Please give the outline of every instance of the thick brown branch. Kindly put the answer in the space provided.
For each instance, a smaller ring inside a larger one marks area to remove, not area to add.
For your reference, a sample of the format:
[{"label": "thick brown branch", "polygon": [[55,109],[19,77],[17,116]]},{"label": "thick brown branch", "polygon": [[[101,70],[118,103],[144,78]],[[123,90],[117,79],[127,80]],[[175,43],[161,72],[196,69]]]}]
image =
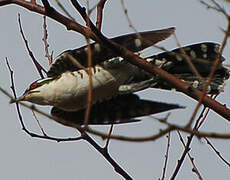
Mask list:
[{"label": "thick brown branch", "polygon": [[[203,96],[205,95],[200,91],[190,86],[186,83],[181,81],[181,80],[161,69],[154,65],[149,63],[132,52],[128,50],[109,40],[104,36],[102,34],[93,24],[94,23],[90,22],[90,26],[92,30],[98,37],[105,46],[113,50],[117,55],[122,57],[126,59],[131,63],[151,73],[157,74],[171,84],[178,90],[198,101],[203,98],[203,99],[202,103],[206,106],[212,109],[223,117],[229,121],[230,121],[230,110],[216,101],[207,96]],[[81,7],[77,1],[71,0],[71,1],[74,6],[79,12],[86,22],[90,18],[88,18],[84,8]]]},{"label": "thick brown branch", "polygon": [[[54,10],[50,13],[46,14],[45,8],[38,5],[34,5],[28,2],[20,0],[13,1],[15,2],[9,1],[4,1],[0,2],[0,7],[3,3],[3,5],[13,3],[17,4],[37,13],[46,15],[59,22],[67,27],[67,29],[73,30],[83,34],[97,41],[102,44],[108,48],[112,49],[117,55],[125,58],[131,63],[138,66],[143,69],[151,73],[157,74],[162,78],[173,85],[176,89],[197,100],[201,99],[204,94],[200,91],[191,87],[187,84],[181,81],[177,78],[170,74],[147,62],[143,59],[138,56],[133,54],[131,51],[127,50],[112,42],[102,35],[92,23],[90,23],[90,27],[92,31],[88,28],[82,26],[65,17],[59,13]],[[216,101],[207,96],[205,96],[202,102],[204,105],[212,109],[226,119],[230,121],[230,110]],[[79,12],[87,23],[87,14],[85,13],[85,9],[80,6],[77,1],[71,0],[71,1],[75,7]]]},{"label": "thick brown branch", "polygon": [[51,13],[50,11],[47,12],[44,7],[41,6],[37,4],[33,4],[33,3],[22,0],[13,0],[15,1],[9,0],[1,0],[0,2],[0,6],[2,6],[12,4],[16,4],[25,8],[33,12],[35,12],[39,14],[45,15],[51,18],[64,25],[65,25],[68,30],[72,30],[80,33],[94,40],[98,40],[98,39],[95,35],[90,29],[79,24],[75,22],[64,16],[52,8],[52,9]]}]

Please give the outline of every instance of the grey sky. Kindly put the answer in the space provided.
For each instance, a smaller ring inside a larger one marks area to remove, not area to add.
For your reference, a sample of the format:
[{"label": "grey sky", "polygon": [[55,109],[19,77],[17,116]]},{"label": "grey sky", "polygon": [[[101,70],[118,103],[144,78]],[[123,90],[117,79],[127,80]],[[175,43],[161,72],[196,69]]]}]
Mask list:
[{"label": "grey sky", "polygon": [[[109,179],[113,180],[122,179],[113,169],[110,164],[87,143],[83,141],[64,143],[59,143],[31,138],[22,131],[17,116],[14,105],[9,105],[9,99],[0,93],[1,124],[0,129],[1,148],[0,152],[0,179],[7,179],[35,180],[46,179],[66,180]],[[176,34],[181,44],[185,45],[205,41],[221,42],[224,36],[219,27],[226,27],[227,22],[223,16],[207,9],[195,0],[186,1],[182,0],[167,0],[143,1],[134,0],[125,2],[131,20],[138,31],[160,29],[172,26],[176,27]],[[17,13],[21,14],[22,25],[31,49],[38,60],[48,69],[48,63],[44,56],[44,48],[42,40],[43,34],[42,28],[43,20],[42,16],[30,12],[14,5],[0,8],[0,20],[1,24],[0,43],[0,86],[10,91],[10,77],[4,60],[7,56],[14,71],[15,81],[18,95],[21,95],[30,83],[39,78],[39,76],[31,62],[20,34],[17,19]],[[157,179],[161,177],[167,138],[163,137],[153,142],[139,143],[134,143],[115,141],[111,141],[109,149],[112,157],[135,179]],[[191,151],[197,165],[204,179],[229,179],[230,172],[226,165],[221,162],[205,143],[194,138]],[[186,109],[172,111],[170,122],[184,125],[191,115],[196,104],[195,101],[181,93],[156,90],[147,90],[140,93],[141,97],[166,102],[176,103],[186,106]],[[52,20],[48,19],[48,41],[50,45],[50,51],[54,51],[54,56],[58,56],[63,50],[79,47],[85,44],[84,37],[74,32],[68,32],[63,25],[58,24]],[[108,37],[112,37],[132,32],[121,9],[120,1],[108,0],[105,8],[103,26],[103,31]],[[123,135],[140,136],[150,135],[165,127],[147,116],[142,123],[136,123],[128,125],[115,126],[114,133]],[[60,137],[71,137],[77,135],[74,129],[65,127],[38,115],[40,121],[46,132],[50,135]],[[166,180],[170,177],[183,150],[183,146],[179,140],[177,133],[173,132],[171,142],[169,158],[169,163],[167,167]],[[217,114],[210,112],[206,123],[201,129],[205,131],[212,131],[225,133],[229,132],[229,124]],[[190,162],[187,157],[176,179],[197,179],[193,172]],[[215,146],[227,160],[230,160],[229,148],[230,144],[229,140],[211,140]],[[39,130],[30,110],[21,108],[27,128],[35,132]],[[218,101],[230,105],[229,91],[230,87],[228,83],[224,93],[218,97]],[[158,44],[170,49],[176,48],[175,39],[171,38]],[[230,64],[229,42],[224,52],[226,59],[226,64]],[[224,5],[226,10],[230,10],[230,4],[218,1]],[[108,127],[98,127],[97,130],[108,130]],[[42,110],[49,112],[49,107],[41,107]],[[105,144],[100,138],[94,137],[101,144]],[[79,20],[77,12],[70,11]],[[155,116],[162,117],[167,113],[163,113]],[[153,48],[153,53],[160,52]],[[90,3],[95,4],[95,0]]]}]

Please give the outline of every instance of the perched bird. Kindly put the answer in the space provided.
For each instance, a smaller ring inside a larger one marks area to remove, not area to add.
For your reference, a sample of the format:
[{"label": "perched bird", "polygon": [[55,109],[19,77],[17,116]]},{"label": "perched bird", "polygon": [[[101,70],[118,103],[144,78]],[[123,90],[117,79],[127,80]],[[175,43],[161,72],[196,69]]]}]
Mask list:
[{"label": "perched bird", "polygon": [[[131,64],[126,60],[120,57],[117,57],[115,53],[97,43],[91,43],[93,68],[89,68],[87,64],[87,56],[88,50],[87,46],[72,50],[65,51],[57,57],[47,73],[48,77],[43,79],[38,80],[32,83],[22,96],[12,102],[27,101],[41,105],[48,105],[53,106],[51,114],[59,119],[56,120],[65,125],[74,127],[75,124],[83,124],[89,88],[89,72],[92,71],[92,95],[93,93],[91,112],[88,123],[91,124],[101,124],[124,123],[136,121],[134,118],[144,116],[177,108],[182,108],[182,106],[147,100],[141,100],[134,92],[149,88],[173,89],[173,87],[155,74],[151,74],[136,66]],[[192,86],[201,90],[211,70],[211,68],[218,55],[219,49],[219,45],[211,42],[205,42],[183,47],[183,49],[196,68],[202,79],[194,74],[187,62],[186,58],[179,48],[172,51],[162,53],[145,58],[147,62],[151,63],[176,76]],[[167,38],[174,32],[174,27],[166,29],[139,33],[138,35],[132,34],[116,37],[111,40],[134,52],[138,52],[154,44]],[[229,71],[221,64],[225,58],[221,57],[221,62],[215,71],[214,76],[208,89],[208,94],[217,94],[223,90],[224,81],[229,78]]]}]

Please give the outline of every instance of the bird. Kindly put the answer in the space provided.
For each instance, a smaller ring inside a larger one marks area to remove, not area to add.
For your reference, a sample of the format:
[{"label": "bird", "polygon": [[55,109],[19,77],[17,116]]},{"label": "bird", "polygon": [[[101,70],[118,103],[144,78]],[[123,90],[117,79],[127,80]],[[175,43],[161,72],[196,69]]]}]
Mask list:
[{"label": "bird", "polygon": [[[12,102],[28,101],[40,105],[46,105],[53,106],[51,110],[51,115],[54,116],[56,121],[64,125],[72,127],[84,124],[84,118],[87,107],[90,83],[89,72],[92,74],[92,104],[88,124],[99,125],[117,124],[134,122],[139,121],[138,117],[150,115],[174,109],[183,108],[185,107],[180,105],[141,99],[135,92],[150,88],[157,88],[169,90],[175,88],[155,74],[151,74],[136,66],[130,63],[122,57],[118,57],[113,51],[96,42],[90,44],[92,55],[92,68],[87,65],[88,50],[89,46],[85,46],[75,49],[65,51],[55,58],[47,74],[47,78],[37,80],[30,85],[22,96],[11,101]],[[145,57],[146,62],[153,64],[184,81],[193,87],[202,90],[210,72],[213,64],[218,56],[220,45],[214,42],[201,42],[172,50],[163,52],[156,55]],[[119,36],[111,39],[113,41],[135,53],[139,53],[142,50],[154,45],[158,42],[164,40],[174,33],[175,28],[170,28],[142,32]],[[221,60],[215,72],[207,91],[208,94],[217,94],[223,91],[225,82],[229,77],[229,70],[223,66],[224,57],[221,56]],[[189,57],[202,79],[195,74],[187,62],[187,57]],[[181,53],[182,48],[187,56]]]}]

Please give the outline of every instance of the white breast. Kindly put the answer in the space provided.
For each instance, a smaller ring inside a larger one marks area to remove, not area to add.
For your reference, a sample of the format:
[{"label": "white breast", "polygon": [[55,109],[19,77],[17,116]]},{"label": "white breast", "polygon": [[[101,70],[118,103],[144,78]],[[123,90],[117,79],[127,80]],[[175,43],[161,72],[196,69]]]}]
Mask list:
[{"label": "white breast", "polygon": [[[49,84],[47,90],[52,91],[53,95],[52,99],[50,103],[51,104],[64,110],[72,111],[80,109],[86,107],[89,88],[89,76],[86,70],[79,70],[79,71],[63,73],[60,78]],[[124,83],[127,79],[127,71],[116,69],[111,70],[105,69],[100,66],[95,66],[92,70],[92,77],[93,103],[106,99],[109,99],[114,96],[117,95],[119,86]]]}]

